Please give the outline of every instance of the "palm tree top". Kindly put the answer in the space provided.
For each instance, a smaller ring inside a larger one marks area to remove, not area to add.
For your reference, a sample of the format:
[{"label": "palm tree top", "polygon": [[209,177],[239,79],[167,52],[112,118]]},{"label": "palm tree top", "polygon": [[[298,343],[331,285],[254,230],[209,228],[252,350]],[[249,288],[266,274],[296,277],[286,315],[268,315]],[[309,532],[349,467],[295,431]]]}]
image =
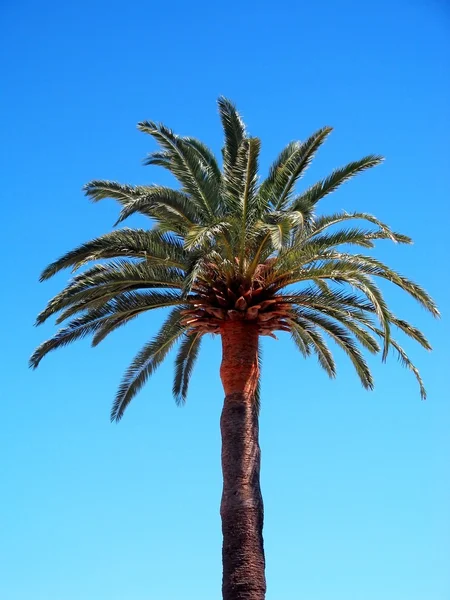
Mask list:
[{"label": "palm tree top", "polygon": [[100,180],[91,181],[83,188],[93,202],[112,197],[122,206],[116,225],[137,212],[150,218],[148,229],[120,228],[83,244],[59,258],[43,271],[40,281],[48,279],[64,268],[80,271],[37,317],[37,325],[59,312],[56,323],[68,322],[55,336],[38,347],[29,361],[34,369],[48,352],[91,334],[94,347],[110,333],[148,310],[172,307],[158,334],[141,349],[124,375],[111,411],[111,419],[120,420],[126,407],[177,342],[173,391],[177,403],[185,401],[190,378],[204,334],[219,334],[238,320],[257,329],[260,335],[274,336],[276,331],[288,331],[301,354],[306,357],[313,353],[331,378],[336,374],[335,362],[325,339],[329,338],[347,353],[365,389],[373,388],[373,379],[360,347],[374,354],[380,352],[384,361],[391,348],[418,379],[422,399],[427,396],[419,373],[392,334],[392,328],[399,330],[429,350],[430,346],[422,332],[392,312],[375,280],[384,278],[402,289],[435,316],[439,315],[436,305],[426,291],[375,258],[352,251],[352,247],[372,248],[378,239],[409,245],[412,239],[393,230],[373,216],[362,212],[339,212],[323,216],[315,214],[318,202],[352,177],[379,164],[383,158],[373,154],[334,170],[328,177],[300,192],[296,186],[331,131],[330,127],[321,128],[304,141],[287,144],[262,180],[258,178],[259,138],[249,136],[238,112],[232,102],[222,97],[217,101],[224,134],[221,166],[209,148],[195,138],[179,136],[162,124],[147,120],[138,124],[139,130],[151,136],[160,147],[146,157],[145,165],[158,165],[172,172],[180,186],[176,189],[157,185],[135,186]]}]

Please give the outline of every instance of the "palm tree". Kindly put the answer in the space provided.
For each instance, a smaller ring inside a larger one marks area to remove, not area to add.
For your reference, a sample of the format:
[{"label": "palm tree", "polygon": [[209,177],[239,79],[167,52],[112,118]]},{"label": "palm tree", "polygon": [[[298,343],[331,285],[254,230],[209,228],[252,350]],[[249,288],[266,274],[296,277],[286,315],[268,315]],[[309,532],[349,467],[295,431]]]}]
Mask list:
[{"label": "palm tree", "polygon": [[412,241],[369,214],[340,212],[318,217],[315,212],[318,202],[346,181],[383,161],[380,156],[370,155],[333,171],[331,175],[298,194],[295,187],[332,128],[322,128],[302,143],[292,142],[282,151],[261,183],[258,178],[259,139],[248,135],[240,115],[230,101],[220,97],[218,104],[225,137],[222,169],[211,151],[196,138],[178,136],[162,124],[144,120],[137,127],[154,138],[161,149],[148,155],[145,164],[163,166],[178,179],[179,190],[157,185],[131,186],[109,181],[91,181],[84,189],[93,202],[114,197],[122,207],[117,223],[138,212],[150,218],[149,229],[120,229],[101,236],[70,251],[42,271],[41,282],[65,268],[79,269],[88,263],[98,261],[75,276],[64,289],[51,300],[37,319],[38,325],[58,312],[57,324],[70,320],[55,336],[38,347],[30,361],[34,369],[48,352],[91,334],[93,346],[143,312],[159,308],[171,308],[158,334],[141,349],[124,375],[112,407],[111,420],[120,421],[127,406],[177,343],[173,392],[177,404],[185,403],[190,378],[205,334],[220,335],[223,353],[220,371],[225,397],[221,419],[223,488],[221,511],[223,535],[223,599],[228,600],[263,600],[266,591],[263,540],[263,503],[260,488],[260,453],[258,433],[260,363],[259,337],[287,331],[304,358],[314,353],[328,376],[335,377],[335,362],[324,338],[329,338],[348,355],[365,389],[373,389],[373,378],[359,347],[386,359],[390,348],[417,377],[422,398],[427,395],[418,371],[391,333],[395,327],[428,350],[431,346],[419,330],[392,313],[374,279],[392,281],[437,317],[438,311],[431,297],[420,287],[373,257],[349,251],[352,245],[370,249],[379,238],[407,244]]}]

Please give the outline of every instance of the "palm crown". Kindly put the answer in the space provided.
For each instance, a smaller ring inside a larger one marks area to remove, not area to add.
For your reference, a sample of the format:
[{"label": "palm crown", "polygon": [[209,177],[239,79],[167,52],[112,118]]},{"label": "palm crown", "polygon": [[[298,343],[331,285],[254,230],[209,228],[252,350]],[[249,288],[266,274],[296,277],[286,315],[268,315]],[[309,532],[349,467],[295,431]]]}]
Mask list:
[{"label": "palm crown", "polygon": [[219,334],[227,320],[244,320],[254,323],[260,334],[274,336],[275,330],[288,331],[303,356],[315,353],[321,366],[334,378],[336,365],[323,335],[330,338],[348,354],[364,387],[373,388],[373,379],[359,346],[386,358],[391,347],[404,365],[414,372],[423,398],[426,394],[418,371],[391,333],[392,325],[430,350],[430,344],[419,330],[392,313],[374,279],[391,280],[437,317],[438,311],[432,299],[422,288],[370,256],[346,250],[353,245],[371,249],[378,238],[406,244],[412,241],[369,214],[342,212],[324,216],[314,214],[317,203],[353,176],[380,163],[382,158],[372,154],[333,171],[331,175],[298,194],[295,187],[332,128],[322,128],[305,141],[290,143],[280,154],[261,183],[258,178],[259,138],[250,137],[234,105],[223,97],[217,102],[225,136],[222,170],[212,152],[196,138],[178,136],[164,125],[144,120],[137,128],[156,139],[161,149],[148,155],[145,164],[162,166],[170,171],[180,183],[179,190],[157,185],[131,186],[108,181],[91,181],[84,189],[93,201],[114,197],[122,208],[117,224],[136,212],[151,218],[151,229],[119,229],[97,238],[69,252],[43,270],[41,281],[66,268],[78,269],[93,261],[101,261],[77,274],[67,286],[51,300],[37,319],[38,325],[57,312],[57,324],[70,320],[55,336],[38,347],[31,359],[31,366],[36,368],[44,354],[92,333],[94,347],[110,333],[146,311],[166,307],[173,307],[157,335],[140,350],[125,374],[112,408],[111,419],[120,420],[126,407],[175,344],[180,341],[175,361],[174,396],[179,403],[185,400],[191,373],[199,352],[203,334]]}]

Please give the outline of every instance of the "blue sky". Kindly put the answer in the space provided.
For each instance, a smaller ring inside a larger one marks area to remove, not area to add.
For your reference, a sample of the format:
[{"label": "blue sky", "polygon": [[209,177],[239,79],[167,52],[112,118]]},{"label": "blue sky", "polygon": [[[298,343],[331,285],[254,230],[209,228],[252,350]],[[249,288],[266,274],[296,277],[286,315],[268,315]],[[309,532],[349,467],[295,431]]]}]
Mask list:
[{"label": "blue sky", "polygon": [[1,7],[2,92],[1,96],[3,229],[2,358],[1,480],[0,593],[1,600],[195,600],[220,599],[221,568],[219,503],[221,490],[219,422],[222,394],[218,373],[219,340],[211,340],[204,349],[185,409],[177,409],[171,397],[172,363],[163,366],[117,426],[109,424],[109,407],[124,367],[155,329],[159,318],[152,315],[117,333],[93,351],[85,341],[49,356],[34,374],[26,368],[32,348],[55,331],[52,323],[34,330],[35,315],[68,278],[67,272],[44,284],[38,284],[39,271],[49,262],[78,243],[110,230],[118,211],[111,201],[92,206],[82,195],[81,186],[94,177],[133,183],[169,182],[165,173],[140,166],[142,157],[153,147],[150,139],[136,131],[135,124],[142,119],[162,120],[180,133],[198,136],[218,151],[222,142],[215,103],[219,93],[235,99],[252,133],[263,139],[262,168],[290,139],[301,139],[327,123],[336,128],[305,179],[305,186],[343,163],[373,152],[387,156],[385,164],[355,180],[324,201],[322,210],[365,210],[415,238],[414,247],[380,245],[376,255],[424,285],[434,295],[444,314],[438,323],[393,289],[388,293],[395,310],[425,330],[435,349],[431,355],[405,341],[427,384],[430,399],[421,403],[414,378],[391,359],[387,365],[371,360],[377,386],[373,393],[363,391],[344,356],[338,354],[339,378],[330,382],[312,360],[303,361],[287,338],[264,343],[263,408],[261,417],[262,481],[266,512],[267,599],[354,600],[446,600],[450,597],[449,362],[447,249],[450,187],[448,181],[450,9],[444,0],[277,2],[98,2],[4,2]]}]

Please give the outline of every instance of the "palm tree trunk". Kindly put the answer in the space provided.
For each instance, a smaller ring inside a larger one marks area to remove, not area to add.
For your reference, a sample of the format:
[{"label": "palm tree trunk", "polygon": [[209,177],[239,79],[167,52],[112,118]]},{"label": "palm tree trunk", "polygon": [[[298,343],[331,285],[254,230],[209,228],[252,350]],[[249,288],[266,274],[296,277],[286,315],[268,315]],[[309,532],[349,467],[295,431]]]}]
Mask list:
[{"label": "palm tree trunk", "polygon": [[221,510],[223,541],[223,600],[264,600],[266,588],[265,575],[265,563],[262,532],[263,524],[263,504],[260,487],[260,449],[258,439],[258,417],[254,402],[254,394],[259,373],[258,364],[258,332],[255,325],[240,321],[228,321],[221,330],[223,352],[220,373],[225,393],[225,397],[221,420],[223,487]]}]

